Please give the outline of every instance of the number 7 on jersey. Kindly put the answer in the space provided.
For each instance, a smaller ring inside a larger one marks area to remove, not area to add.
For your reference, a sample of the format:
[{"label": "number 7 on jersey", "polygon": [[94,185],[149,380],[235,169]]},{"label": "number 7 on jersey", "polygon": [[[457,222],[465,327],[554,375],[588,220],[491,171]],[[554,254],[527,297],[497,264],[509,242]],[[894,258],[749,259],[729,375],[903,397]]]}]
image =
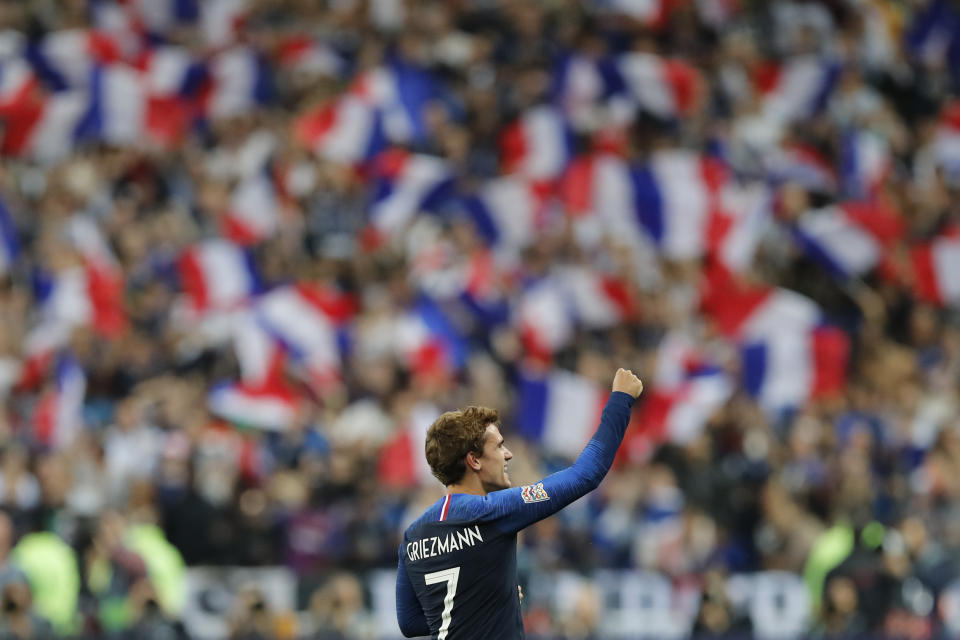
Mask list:
[{"label": "number 7 on jersey", "polygon": [[444,607],[442,613],[442,622],[438,632],[437,640],[445,640],[448,634],[451,621],[451,616],[461,567],[457,566],[451,568],[427,574],[424,575],[426,585],[431,585],[443,582],[447,582],[447,592],[444,601]]}]

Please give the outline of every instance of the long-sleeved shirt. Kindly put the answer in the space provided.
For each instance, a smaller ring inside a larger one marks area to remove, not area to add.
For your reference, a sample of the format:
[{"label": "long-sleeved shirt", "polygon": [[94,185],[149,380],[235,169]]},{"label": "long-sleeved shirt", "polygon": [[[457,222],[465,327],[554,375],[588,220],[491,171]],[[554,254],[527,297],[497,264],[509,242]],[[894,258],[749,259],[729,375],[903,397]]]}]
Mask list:
[{"label": "long-sleeved shirt", "polygon": [[516,536],[520,530],[553,514],[597,487],[611,467],[629,422],[633,396],[622,392],[614,392],[605,406],[596,432],[573,465],[534,484],[493,492],[486,495],[449,494],[433,505],[405,531],[400,547],[397,581],[397,616],[401,631],[406,637],[429,636],[438,640],[509,640],[525,638],[517,589]]}]

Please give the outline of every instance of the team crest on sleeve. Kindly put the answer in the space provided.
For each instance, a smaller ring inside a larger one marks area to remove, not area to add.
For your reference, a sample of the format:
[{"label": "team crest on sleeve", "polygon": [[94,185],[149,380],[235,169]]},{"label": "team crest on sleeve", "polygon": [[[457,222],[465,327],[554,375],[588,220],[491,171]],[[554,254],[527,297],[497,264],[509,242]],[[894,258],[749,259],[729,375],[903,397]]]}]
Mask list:
[{"label": "team crest on sleeve", "polygon": [[542,482],[533,485],[529,485],[521,487],[521,497],[525,503],[535,503],[549,500],[550,496],[545,489]]}]

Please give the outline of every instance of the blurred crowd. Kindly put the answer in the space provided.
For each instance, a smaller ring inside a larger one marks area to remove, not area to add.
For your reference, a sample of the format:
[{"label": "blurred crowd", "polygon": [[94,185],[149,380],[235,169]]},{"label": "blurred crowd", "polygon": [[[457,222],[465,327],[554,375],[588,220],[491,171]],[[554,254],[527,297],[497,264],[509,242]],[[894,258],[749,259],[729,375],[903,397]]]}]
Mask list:
[{"label": "blurred crowd", "polygon": [[[730,575],[782,570],[802,577],[810,598],[809,637],[953,637],[960,632],[960,423],[958,419],[960,231],[960,5],[949,0],[455,0],[5,0],[0,3],[0,461],[0,638],[90,637],[181,638],[185,568],[202,565],[285,566],[296,575],[299,617],[271,609],[255,587],[240,594],[229,622],[233,638],[373,637],[369,598],[358,575],[395,565],[400,532],[443,490],[424,468],[421,434],[439,412],[472,403],[499,408],[514,459],[510,476],[526,484],[566,463],[578,446],[531,427],[531,390],[558,378],[601,398],[617,365],[641,371],[647,385],[621,458],[599,491],[522,534],[519,560],[529,634],[597,638],[596,593],[584,590],[569,610],[536,594],[555,571],[649,570],[699,594],[690,631],[705,638],[744,637],[752,625],[730,594]],[[807,326],[786,311],[762,332],[738,324],[755,304],[787,294],[817,317]],[[747,356],[756,339],[770,351],[793,344],[757,373]]]}]

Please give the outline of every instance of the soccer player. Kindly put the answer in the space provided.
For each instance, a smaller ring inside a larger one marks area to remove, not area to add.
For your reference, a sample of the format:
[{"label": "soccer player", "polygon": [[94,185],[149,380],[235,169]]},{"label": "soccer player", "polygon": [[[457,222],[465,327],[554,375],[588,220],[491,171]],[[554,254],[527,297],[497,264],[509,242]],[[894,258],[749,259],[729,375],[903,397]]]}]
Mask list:
[{"label": "soccer player", "polygon": [[434,475],[446,486],[446,495],[409,526],[400,545],[397,584],[397,616],[401,631],[406,637],[429,636],[438,640],[512,640],[525,638],[520,608],[516,564],[516,532],[549,516],[596,488],[609,470],[629,422],[631,406],[643,389],[642,383],[630,370],[618,369],[596,433],[572,466],[531,485],[512,489],[507,469],[511,454],[499,429],[499,416],[495,409],[472,407],[443,414],[429,428],[425,447],[426,457]]}]

